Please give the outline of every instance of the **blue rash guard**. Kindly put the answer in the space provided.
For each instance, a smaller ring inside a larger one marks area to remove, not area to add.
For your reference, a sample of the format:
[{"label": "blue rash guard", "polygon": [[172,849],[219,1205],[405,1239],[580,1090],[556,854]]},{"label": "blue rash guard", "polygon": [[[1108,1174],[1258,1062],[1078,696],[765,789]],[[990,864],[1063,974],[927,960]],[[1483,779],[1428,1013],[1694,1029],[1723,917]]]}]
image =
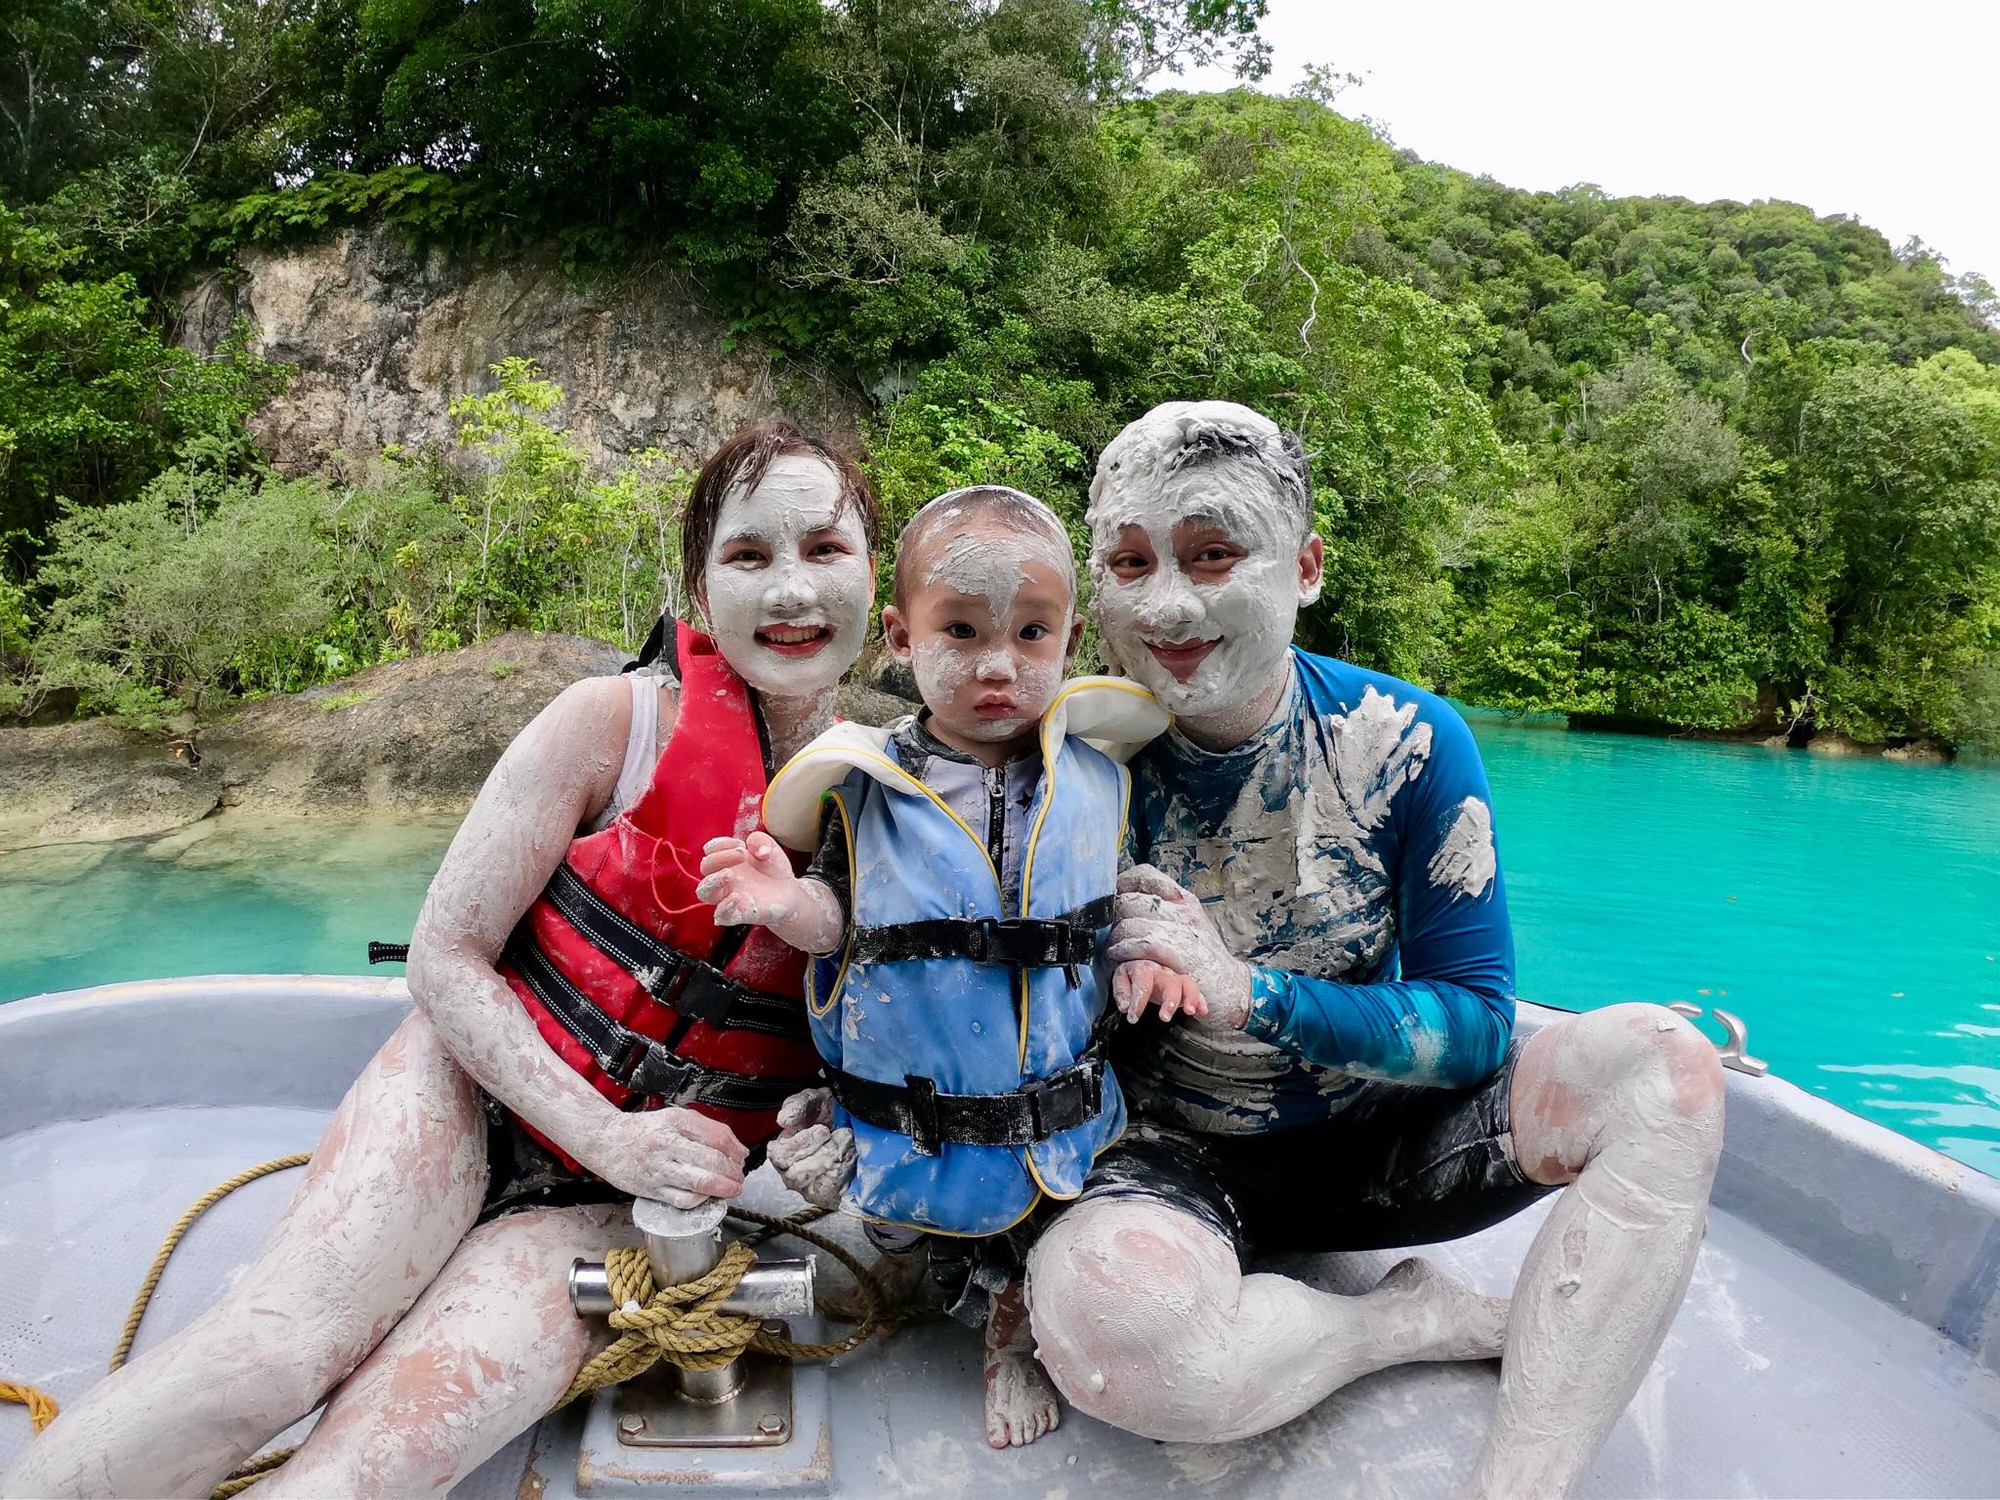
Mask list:
[{"label": "blue rash guard", "polygon": [[1118,1067],[1136,1112],[1186,1128],[1224,1135],[1254,1135],[1333,1120],[1389,1085],[1459,1089],[1485,1081],[1503,1061],[1513,1024],[1514,950],[1493,840],[1489,790],[1477,748],[1461,716],[1443,700],[1404,681],[1294,649],[1291,687],[1272,721],[1239,747],[1210,754],[1170,731],[1133,759],[1132,858],[1154,865],[1199,896],[1233,950],[1253,965],[1252,1014],[1241,1034],[1148,1018],[1121,1038]]}]

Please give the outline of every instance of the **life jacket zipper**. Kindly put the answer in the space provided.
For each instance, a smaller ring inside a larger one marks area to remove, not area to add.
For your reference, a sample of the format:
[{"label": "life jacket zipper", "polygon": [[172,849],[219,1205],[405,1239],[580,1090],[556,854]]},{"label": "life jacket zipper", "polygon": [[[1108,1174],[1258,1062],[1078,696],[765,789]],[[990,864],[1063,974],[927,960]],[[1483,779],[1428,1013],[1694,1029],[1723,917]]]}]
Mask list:
[{"label": "life jacket zipper", "polygon": [[1005,881],[1006,776],[1004,767],[988,767],[983,769],[988,806],[987,835],[988,850],[1001,885],[1002,909],[1005,916],[1007,908]]}]

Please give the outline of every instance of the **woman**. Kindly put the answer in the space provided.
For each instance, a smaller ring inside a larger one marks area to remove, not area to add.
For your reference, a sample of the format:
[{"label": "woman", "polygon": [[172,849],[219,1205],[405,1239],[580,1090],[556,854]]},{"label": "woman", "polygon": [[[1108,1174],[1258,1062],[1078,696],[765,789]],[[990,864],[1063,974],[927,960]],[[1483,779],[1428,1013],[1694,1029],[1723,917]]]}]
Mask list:
[{"label": "woman", "polygon": [[[680,675],[589,679],[567,688],[505,751],[447,853],[417,922],[407,973],[417,1010],[386,1043],[335,1112],[295,1197],[264,1249],[214,1308],[95,1388],[32,1444],[0,1488],[9,1494],[200,1495],[324,1398],[327,1409],[298,1456],[259,1488],[260,1495],[443,1491],[547,1411],[606,1335],[570,1313],[564,1279],[570,1262],[631,1241],[629,1197],[732,1198],[813,1053],[803,1038],[802,961],[763,934],[727,951],[690,894],[706,837],[754,828],[765,777],[831,721],[833,690],[862,647],[873,593],[876,504],[858,469],[828,445],[781,421],[749,428],[721,448],[697,477],[683,521],[682,556],[712,635],[681,626],[661,654]],[[606,952],[606,909],[648,929],[678,984]]]}]

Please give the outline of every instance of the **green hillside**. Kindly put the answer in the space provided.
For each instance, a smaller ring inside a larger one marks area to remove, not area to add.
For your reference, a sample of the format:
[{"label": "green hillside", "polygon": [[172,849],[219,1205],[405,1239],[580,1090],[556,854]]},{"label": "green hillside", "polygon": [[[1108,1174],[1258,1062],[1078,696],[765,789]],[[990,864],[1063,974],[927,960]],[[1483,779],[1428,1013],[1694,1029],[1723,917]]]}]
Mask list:
[{"label": "green hillside", "polygon": [[459,414],[481,467],[450,454],[387,457],[347,492],[263,474],[241,421],[285,376],[241,354],[200,362],[158,332],[189,269],[344,223],[383,223],[493,257],[554,244],[579,276],[667,258],[694,276],[739,333],[826,362],[877,393],[869,463],[896,519],[941,487],[978,478],[1022,484],[1077,515],[1097,448],[1151,402],[1202,395],[1246,401],[1302,432],[1313,455],[1330,578],[1307,642],[1492,706],[1608,715],[1678,727],[1836,730],[1867,740],[2000,741],[2000,335],[1993,289],[1858,223],[1789,206],[1526,193],[1414,159],[1316,97],[1158,93],[1180,63],[1232,58],[1255,77],[1261,0],[925,0],[904,4],[632,0],[23,0],[0,30],[0,513],[12,570],[0,583],[0,692],[22,707],[71,688],[85,707],[144,714],[215,693],[291,686],[521,624],[629,633],[631,592],[659,596],[658,522],[686,479],[659,464],[594,475],[547,418],[556,394],[518,364]]}]

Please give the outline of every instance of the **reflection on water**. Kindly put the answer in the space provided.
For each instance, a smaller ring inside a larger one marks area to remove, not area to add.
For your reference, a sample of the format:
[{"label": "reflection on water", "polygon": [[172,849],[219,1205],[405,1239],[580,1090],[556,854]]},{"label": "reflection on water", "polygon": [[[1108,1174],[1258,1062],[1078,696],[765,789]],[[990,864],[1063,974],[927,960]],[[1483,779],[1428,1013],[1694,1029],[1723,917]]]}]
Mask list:
[{"label": "reflection on water", "polygon": [[[1724,1006],[1748,1022],[1751,1051],[1791,1081],[2000,1176],[2000,766],[1911,767],[1867,759],[1837,761],[1747,747],[1577,734],[1481,714],[1472,717],[1492,778],[1502,863],[1515,919],[1522,995],[1575,1010],[1626,999]],[[230,815],[151,842],[26,850],[0,855],[0,999],[127,978],[214,972],[364,972],[367,939],[404,940],[455,822],[254,824]]]}]

